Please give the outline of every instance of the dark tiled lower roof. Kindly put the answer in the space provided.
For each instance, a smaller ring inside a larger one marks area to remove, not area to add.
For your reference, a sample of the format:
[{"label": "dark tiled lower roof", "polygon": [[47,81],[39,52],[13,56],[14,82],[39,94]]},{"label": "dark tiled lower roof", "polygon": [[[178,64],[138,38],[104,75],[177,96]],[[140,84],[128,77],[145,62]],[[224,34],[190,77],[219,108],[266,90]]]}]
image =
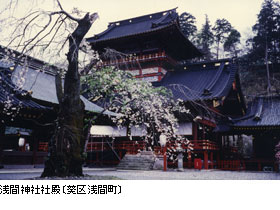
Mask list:
[{"label": "dark tiled lower roof", "polygon": [[6,104],[8,106],[12,106],[9,108],[15,107],[19,107],[29,109],[48,109],[44,106],[40,105],[32,100],[30,96],[28,99],[28,96],[26,92],[18,88],[12,83],[11,79],[4,74],[4,71],[10,71],[8,70],[0,67],[0,103],[2,106]]},{"label": "dark tiled lower roof", "polygon": [[246,113],[244,117],[237,119],[234,120],[234,124],[233,127],[251,127],[280,126],[280,96],[267,96],[265,97],[256,97],[248,106],[247,112]]},{"label": "dark tiled lower roof", "polygon": [[[14,97],[13,100],[14,105],[22,104],[27,107],[36,108],[34,107],[40,108],[45,107],[40,105],[33,101],[33,100],[46,102],[49,104],[45,106],[53,106],[53,104],[58,104],[56,92],[55,79],[56,69],[57,67],[49,65],[37,59],[33,59],[32,57],[28,57],[28,66],[24,67],[19,63],[13,70],[10,74],[9,78],[4,79],[4,77],[0,77],[0,81],[3,84],[9,85],[10,88],[8,92],[2,91],[3,88],[1,88],[1,96],[0,102],[5,101],[10,91],[18,89],[17,94],[10,94],[10,97]],[[101,107],[89,101],[85,97],[81,96],[81,100],[85,103],[85,110],[97,113],[100,113],[104,111],[104,115],[110,115],[115,116],[120,115],[109,111],[106,111]],[[9,68],[15,66],[15,61],[19,61],[15,58],[11,58],[11,57],[1,60],[6,54],[6,49],[0,45],[0,68],[5,69],[9,71]],[[30,92],[30,99],[27,99],[21,96],[23,92]],[[9,49],[9,51],[19,54],[18,52]],[[22,79],[26,80],[23,82],[20,80]],[[20,96],[20,100],[16,95]],[[18,88],[19,85],[22,88]],[[50,68],[45,68],[47,66]],[[44,105],[47,103],[43,103]]]},{"label": "dark tiled lower roof", "polygon": [[[55,79],[54,75],[49,74],[46,72],[42,72],[31,68],[27,68],[29,69],[25,72],[26,81],[24,83],[22,88],[27,91],[32,91],[32,98],[42,101],[48,102],[52,104],[58,104],[58,101],[56,93]],[[80,96],[85,105],[85,110],[97,113],[101,113],[103,110],[103,108],[89,101],[84,97]],[[21,69],[22,68],[18,68],[14,70],[12,77],[14,83],[17,83],[18,77],[20,73]],[[107,115],[117,115],[117,114],[109,111],[105,111],[104,114]]]},{"label": "dark tiled lower roof", "polygon": [[156,86],[163,86],[171,90],[173,94],[176,99],[181,99],[185,101],[190,101],[207,100],[211,99],[220,98],[224,96],[227,96],[232,87],[237,71],[237,67],[235,63],[230,63],[226,65],[223,61],[220,66],[216,66],[212,63],[196,66],[187,66],[185,70],[183,66],[180,70],[169,72],[167,73],[161,82],[154,84]]}]

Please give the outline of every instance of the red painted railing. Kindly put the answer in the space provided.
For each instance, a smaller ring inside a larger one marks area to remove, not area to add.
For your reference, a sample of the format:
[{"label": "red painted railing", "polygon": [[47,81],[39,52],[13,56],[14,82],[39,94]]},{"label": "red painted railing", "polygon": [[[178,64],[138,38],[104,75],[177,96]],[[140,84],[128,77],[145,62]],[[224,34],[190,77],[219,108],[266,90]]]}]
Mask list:
[{"label": "red painted railing", "polygon": [[270,171],[278,171],[278,164],[274,161],[270,160],[258,159],[252,159],[250,160],[221,160],[217,161],[217,165],[218,169],[227,170],[240,170],[265,171],[265,170]]},{"label": "red painted railing", "polygon": [[48,142],[39,142],[38,151],[47,152],[48,152]]},{"label": "red painted railing", "polygon": [[245,170],[244,162],[243,162],[239,160],[219,160],[221,161],[217,161],[217,165],[218,169],[227,170]]},{"label": "red painted railing", "polygon": [[118,142],[111,145],[113,147],[111,148],[108,143],[103,142],[89,142],[87,145],[87,152],[101,151],[110,150],[113,148],[115,150],[126,150],[126,153],[131,154],[136,154],[140,151],[138,150],[144,150],[146,146],[146,142],[142,141],[137,141],[139,142],[133,141],[121,141],[123,142]]},{"label": "red painted railing", "polygon": [[146,147],[146,142],[144,141],[125,141],[118,143],[114,145],[114,149],[121,150],[127,150],[125,151],[129,154],[137,154],[140,150],[144,150]]},{"label": "red painted railing", "polygon": [[160,52],[148,54],[135,56],[129,57],[113,60],[107,61],[103,61],[103,63],[97,64],[102,67],[106,66],[117,65],[127,64],[135,62],[146,62],[154,60],[160,60],[167,59],[168,61],[169,62],[173,64],[177,64],[177,61],[176,61],[172,58],[169,56],[163,51],[164,52]]},{"label": "red painted railing", "polygon": [[262,159],[253,159],[249,160],[244,160],[243,162],[245,170],[247,169],[250,170],[255,170],[262,171],[266,169],[264,168],[270,168],[275,171],[278,171],[278,163],[272,160]]},{"label": "red painted railing", "polygon": [[191,143],[194,150],[219,150],[219,145],[218,147],[217,143],[214,142],[209,140],[192,140]]},{"label": "red painted railing", "polygon": [[238,147],[232,146],[225,146],[227,147],[223,147],[223,150],[229,153],[238,153]]},{"label": "red painted railing", "polygon": [[[111,150],[112,148],[115,150],[125,150],[127,154],[136,154],[140,152],[138,151],[145,150],[146,148],[146,142],[144,141],[122,141],[120,142],[116,142],[110,146],[106,143],[98,142],[89,142],[87,145],[87,152],[102,151]],[[179,144],[181,145],[179,146],[187,152],[188,149],[193,148],[193,152],[198,151],[214,151],[219,149],[218,145],[214,142],[207,140],[194,140],[192,141]],[[166,146],[167,147],[167,151],[174,151],[178,148],[178,144],[175,144],[175,142],[168,142]],[[155,154],[159,155],[163,155],[164,153],[164,148],[160,146],[154,146],[154,150]]]},{"label": "red painted railing", "polygon": [[[190,143],[182,143],[181,146],[182,149],[189,149],[190,147],[194,150],[192,151],[199,150],[205,150],[203,151],[210,150],[219,150],[217,143],[207,140],[191,140]],[[158,146],[153,148],[156,154],[163,154],[164,149],[162,147]],[[176,144],[172,142],[168,142],[170,143],[167,143],[167,149],[172,150],[177,148]]]}]

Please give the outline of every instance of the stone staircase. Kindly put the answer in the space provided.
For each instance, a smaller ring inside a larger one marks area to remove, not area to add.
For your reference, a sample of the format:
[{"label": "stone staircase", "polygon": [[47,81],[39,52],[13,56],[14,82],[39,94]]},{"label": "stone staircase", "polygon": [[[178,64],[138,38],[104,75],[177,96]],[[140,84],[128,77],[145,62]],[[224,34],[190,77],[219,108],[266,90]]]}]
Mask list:
[{"label": "stone staircase", "polygon": [[135,155],[126,154],[121,161],[117,167],[117,169],[128,170],[152,170],[155,162],[155,157],[153,153],[154,152],[147,151],[143,151],[139,154]]}]

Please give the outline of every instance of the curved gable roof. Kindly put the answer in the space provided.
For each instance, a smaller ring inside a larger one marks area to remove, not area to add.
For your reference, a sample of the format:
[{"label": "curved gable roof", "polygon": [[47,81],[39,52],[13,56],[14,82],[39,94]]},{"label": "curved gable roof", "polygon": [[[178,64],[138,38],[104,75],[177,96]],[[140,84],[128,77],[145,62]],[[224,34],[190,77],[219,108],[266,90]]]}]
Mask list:
[{"label": "curved gable roof", "polygon": [[[180,28],[178,19],[178,15],[175,8],[170,10],[160,12],[143,16],[125,20],[109,23],[107,30],[92,37],[86,39],[92,46],[95,50],[103,52],[105,48],[111,48],[121,52],[126,53],[127,47],[137,44],[144,51],[149,49],[144,49],[144,46],[148,43],[153,45],[152,49],[165,50],[169,55],[178,60],[184,60],[203,55],[187,38],[183,33]],[[127,50],[132,54],[140,51],[134,46],[132,50]]]},{"label": "curved gable roof", "polygon": [[262,97],[256,97],[248,106],[247,112],[246,113],[244,117],[237,119],[234,120],[234,127],[251,127],[272,126],[280,126],[280,96],[264,96]]},{"label": "curved gable roof", "polygon": [[225,63],[220,63],[220,66],[216,66],[212,63],[198,66],[188,67],[185,70],[183,66],[179,71],[168,72],[160,83],[155,84],[155,86],[164,86],[172,91],[173,95],[176,99],[181,99],[185,101],[189,101],[208,100],[217,98],[221,98],[228,95],[232,87],[237,71],[237,67],[234,63],[230,63],[226,66]]},{"label": "curved gable roof", "polygon": [[116,39],[140,34],[147,33],[165,28],[177,22],[178,15],[175,10],[175,9],[165,11],[161,12],[147,15],[130,19],[119,21],[109,23],[107,30],[92,37],[87,39],[87,41],[91,43],[103,41],[107,41],[112,39]]}]

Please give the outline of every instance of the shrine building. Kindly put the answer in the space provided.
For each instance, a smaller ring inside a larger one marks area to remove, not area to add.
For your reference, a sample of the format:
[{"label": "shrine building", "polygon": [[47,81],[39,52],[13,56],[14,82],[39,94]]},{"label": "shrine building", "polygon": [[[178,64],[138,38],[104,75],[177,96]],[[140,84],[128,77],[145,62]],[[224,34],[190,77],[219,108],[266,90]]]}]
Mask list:
[{"label": "shrine building", "polygon": [[[151,82],[155,87],[163,86],[171,90],[175,99],[180,99],[184,101],[185,106],[189,109],[192,116],[178,116],[179,122],[179,126],[177,135],[182,135],[190,139],[194,147],[193,152],[184,153],[184,167],[194,167],[194,159],[202,159],[204,169],[213,168],[224,167],[224,164],[219,164],[223,161],[230,160],[231,164],[230,168],[236,168],[237,162],[232,162],[238,159],[237,139],[242,137],[234,134],[227,134],[216,132],[216,128],[220,121],[224,121],[230,118],[242,117],[246,111],[245,101],[241,89],[237,62],[231,59],[227,59],[205,62],[199,61],[202,54],[187,38],[181,30],[179,22],[179,16],[175,9],[169,10],[124,20],[109,23],[108,28],[103,32],[95,35],[87,39],[93,49],[99,53],[102,60],[101,66],[116,66],[120,69],[128,71],[137,78],[142,80]],[[120,141],[120,143],[114,142],[116,152],[120,150],[118,160],[126,153],[136,153],[140,149],[145,149],[138,143],[136,144],[132,141]],[[93,143],[96,153],[96,158],[100,162],[98,158],[106,149],[110,150],[111,146],[100,148],[98,142]],[[223,143],[226,138],[234,139],[231,145]],[[108,56],[108,49],[116,53],[114,56]],[[155,148],[153,150],[161,152],[161,148]],[[169,162],[170,167],[174,164]],[[121,138],[125,138],[124,134]]]}]

